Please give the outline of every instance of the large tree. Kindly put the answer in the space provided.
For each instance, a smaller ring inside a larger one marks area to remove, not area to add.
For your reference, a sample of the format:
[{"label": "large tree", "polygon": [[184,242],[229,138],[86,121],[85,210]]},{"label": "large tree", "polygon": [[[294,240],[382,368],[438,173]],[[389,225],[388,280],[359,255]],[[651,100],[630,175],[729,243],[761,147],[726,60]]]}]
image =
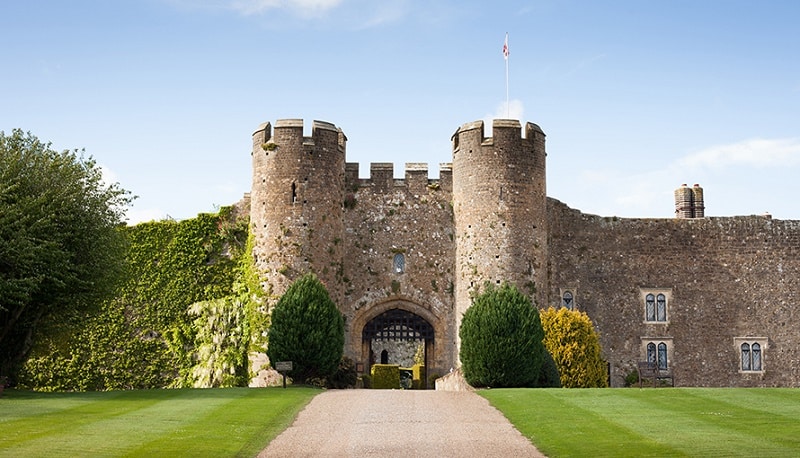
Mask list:
[{"label": "large tree", "polygon": [[9,136],[0,131],[0,374],[11,372],[25,357],[31,346],[33,334],[38,325],[47,321],[57,323],[77,319],[101,297],[110,291],[124,256],[122,239],[117,227],[123,220],[125,210],[133,197],[116,183],[108,184],[103,181],[102,172],[93,159],[76,150],[57,152],[31,134],[15,129]]},{"label": "large tree", "polygon": [[337,369],[343,354],[344,336],[344,319],[323,285],[314,274],[306,274],[291,285],[281,297],[272,312],[268,338],[267,354],[272,364],[281,361],[293,361],[293,369],[289,374],[295,383],[303,383],[313,378],[325,378],[333,374]]}]

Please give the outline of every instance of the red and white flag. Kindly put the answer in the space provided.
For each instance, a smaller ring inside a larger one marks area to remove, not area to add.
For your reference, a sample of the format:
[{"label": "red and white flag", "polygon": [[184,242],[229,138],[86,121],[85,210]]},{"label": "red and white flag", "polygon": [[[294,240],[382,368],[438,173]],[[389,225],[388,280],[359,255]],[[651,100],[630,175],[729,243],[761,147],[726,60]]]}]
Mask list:
[{"label": "red and white flag", "polygon": [[508,38],[508,33],[506,33],[505,41],[503,47],[503,55],[505,60],[508,60],[509,55]]}]

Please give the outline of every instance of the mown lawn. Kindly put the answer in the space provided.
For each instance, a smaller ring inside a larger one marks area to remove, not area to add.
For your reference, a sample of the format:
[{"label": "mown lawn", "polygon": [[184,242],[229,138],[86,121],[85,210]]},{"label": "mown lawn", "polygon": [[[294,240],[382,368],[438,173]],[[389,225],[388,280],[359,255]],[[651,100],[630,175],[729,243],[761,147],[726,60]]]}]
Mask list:
[{"label": "mown lawn", "polygon": [[545,454],[551,457],[639,457],[650,456],[735,457],[800,457],[800,389],[752,389],[666,388],[661,389],[495,389],[479,391]]},{"label": "mown lawn", "polygon": [[0,456],[26,457],[79,456],[128,456],[211,457],[254,456],[291,423],[297,414],[320,390],[302,387],[251,389],[247,388],[125,391],[77,393],[41,393],[7,390],[0,399]]}]

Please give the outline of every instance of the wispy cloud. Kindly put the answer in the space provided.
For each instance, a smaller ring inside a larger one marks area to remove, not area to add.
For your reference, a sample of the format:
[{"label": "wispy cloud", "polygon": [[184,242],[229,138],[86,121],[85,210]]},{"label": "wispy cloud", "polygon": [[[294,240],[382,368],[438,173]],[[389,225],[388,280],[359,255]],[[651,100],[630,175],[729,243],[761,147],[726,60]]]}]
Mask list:
[{"label": "wispy cloud", "polygon": [[[620,216],[669,216],[671,212],[672,191],[683,183],[698,183],[720,195],[732,193],[741,188],[741,178],[752,174],[755,169],[774,169],[786,172],[800,166],[800,139],[750,139],[728,144],[712,146],[693,152],[661,166],[637,173],[623,172],[617,170],[585,169],[577,172],[577,180],[571,183],[568,203],[584,210],[601,214],[616,214]],[[735,203],[726,203],[725,207],[737,215],[754,211],[741,197]]]},{"label": "wispy cloud", "polygon": [[730,144],[712,146],[690,154],[678,160],[676,166],[682,168],[721,168],[733,165],[740,165],[756,167],[769,167],[792,166],[800,164],[800,138],[776,139],[764,139],[756,138]]},{"label": "wispy cloud", "polygon": [[263,14],[269,11],[276,10],[287,10],[303,16],[313,16],[322,14],[343,4],[345,0],[166,0],[171,3],[180,7],[193,9],[226,10],[230,10],[246,16]]},{"label": "wispy cloud", "polygon": [[504,101],[497,105],[493,113],[487,113],[483,118],[485,129],[484,135],[491,136],[492,132],[492,123],[494,119],[516,119],[523,123],[524,109],[523,103],[519,100],[513,99],[507,103]]},{"label": "wispy cloud", "polygon": [[157,208],[149,208],[139,209],[134,207],[126,209],[126,218],[128,225],[134,225],[145,222],[154,221],[158,221],[170,218],[164,211]]},{"label": "wispy cloud", "polygon": [[573,65],[571,69],[566,72],[565,76],[570,76],[579,72],[591,66],[597,62],[606,58],[606,53],[601,53],[582,60],[577,62]]},{"label": "wispy cloud", "polygon": [[306,15],[313,15],[325,12],[342,4],[344,0],[229,0],[229,7],[245,15],[258,14],[274,9],[287,9]]}]

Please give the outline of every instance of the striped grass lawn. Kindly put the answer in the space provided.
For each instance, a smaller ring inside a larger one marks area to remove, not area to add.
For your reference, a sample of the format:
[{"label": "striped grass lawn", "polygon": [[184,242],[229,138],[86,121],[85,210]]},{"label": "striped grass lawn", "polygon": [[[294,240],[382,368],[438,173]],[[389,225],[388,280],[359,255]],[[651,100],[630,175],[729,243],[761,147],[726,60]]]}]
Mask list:
[{"label": "striped grass lawn", "polygon": [[41,393],[7,390],[0,399],[0,457],[77,457],[81,456],[212,457],[254,456],[291,423],[297,414],[320,390],[303,387],[252,389],[246,388],[124,391],[77,393]]},{"label": "striped grass lawn", "polygon": [[686,388],[632,389],[495,389],[479,391],[545,454],[551,457],[657,457],[680,456],[704,457],[800,457],[800,389],[764,388],[748,389]]}]

